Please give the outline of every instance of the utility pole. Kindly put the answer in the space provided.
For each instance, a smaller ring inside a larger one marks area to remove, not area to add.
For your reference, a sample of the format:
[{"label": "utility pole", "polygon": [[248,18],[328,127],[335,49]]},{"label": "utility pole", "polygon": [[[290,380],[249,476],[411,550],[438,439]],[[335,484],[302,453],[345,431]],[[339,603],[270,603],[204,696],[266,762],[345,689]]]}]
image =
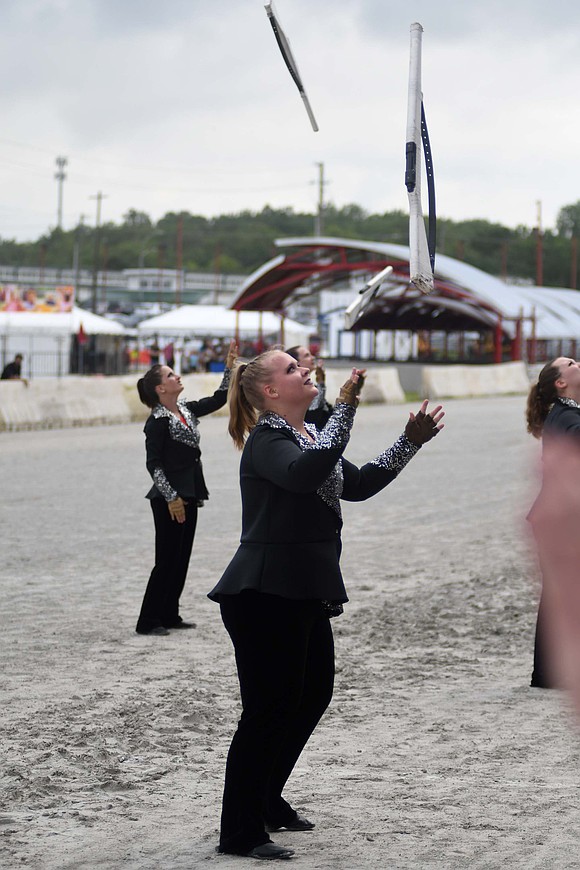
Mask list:
[{"label": "utility pole", "polygon": [[318,192],[318,207],[315,219],[315,226],[314,231],[316,236],[321,236],[324,231],[324,189],[325,185],[324,174],[324,162],[318,162],[317,165],[319,169]]},{"label": "utility pole", "polygon": [[158,289],[157,300],[160,311],[161,311],[163,287],[163,273],[165,262],[165,255],[167,247],[166,242],[160,241],[157,247],[157,260],[158,276],[157,280],[158,284]]},{"label": "utility pole", "polygon": [[501,244],[501,277],[504,282],[507,282],[508,278],[508,242],[504,240]]},{"label": "utility pole", "polygon": [[536,283],[539,287],[543,286],[543,244],[542,221],[542,205],[541,201],[537,201],[537,225],[536,248]]},{"label": "utility pole", "polygon": [[101,212],[102,200],[107,197],[101,191],[96,194],[88,198],[95,199],[97,203],[96,212],[96,221],[94,241],[93,269],[92,282],[91,305],[92,310],[95,314],[97,310],[97,293],[98,275],[100,244]]},{"label": "utility pole", "polygon": [[40,246],[39,255],[39,283],[41,287],[44,285],[45,268],[46,264],[47,244],[46,242],[41,242]]},{"label": "utility pole", "polygon": [[181,301],[183,277],[183,215],[181,212],[178,217],[177,226],[176,253],[176,299],[175,297],[176,306],[181,306]]},{"label": "utility pole", "polygon": [[102,272],[101,297],[102,307],[105,312],[107,309],[107,277],[108,255],[108,246],[107,239],[105,238],[102,245]]},{"label": "utility pole", "polygon": [[214,259],[214,295],[213,304],[219,304],[219,294],[221,286],[221,245],[218,241],[216,245]]},{"label": "utility pole", "polygon": [[58,197],[57,220],[57,228],[62,230],[62,216],[63,194],[63,183],[66,178],[66,175],[64,169],[68,162],[66,157],[60,156],[56,158],[57,171],[54,176],[58,183]]},{"label": "utility pole", "polygon": [[78,225],[76,229],[75,234],[73,253],[73,265],[75,288],[75,304],[79,304],[80,298],[80,250],[81,238],[84,227],[84,215],[81,213]]}]

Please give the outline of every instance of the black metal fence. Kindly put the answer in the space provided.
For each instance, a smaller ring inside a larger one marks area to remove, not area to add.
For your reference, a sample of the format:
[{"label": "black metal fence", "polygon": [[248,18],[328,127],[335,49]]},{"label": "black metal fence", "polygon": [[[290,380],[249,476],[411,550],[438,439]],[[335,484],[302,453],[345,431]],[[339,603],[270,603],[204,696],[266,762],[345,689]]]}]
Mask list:
[{"label": "black metal fence", "polygon": [[[101,351],[87,350],[78,347],[72,349],[69,355],[52,351],[42,351],[25,354],[22,365],[22,376],[28,379],[47,377],[62,377],[70,374],[87,375],[102,375],[107,376],[128,374],[130,370],[128,356],[123,349],[112,353],[106,353]],[[11,361],[7,359],[3,364]]]}]

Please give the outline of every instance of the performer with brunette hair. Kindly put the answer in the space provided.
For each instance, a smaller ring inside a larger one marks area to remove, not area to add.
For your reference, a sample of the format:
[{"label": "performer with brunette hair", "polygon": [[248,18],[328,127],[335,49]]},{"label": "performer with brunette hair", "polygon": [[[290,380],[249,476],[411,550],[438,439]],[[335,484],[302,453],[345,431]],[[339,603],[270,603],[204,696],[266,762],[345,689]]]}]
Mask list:
[{"label": "performer with brunette hair", "polygon": [[[560,357],[550,362],[540,371],[537,383],[532,386],[528,395],[526,414],[528,432],[542,441],[544,471],[541,491],[528,515],[537,543],[543,577],[543,588],[538,611],[535,635],[533,669],[530,686],[547,689],[558,687],[557,662],[553,661],[552,647],[554,639],[553,620],[547,598],[547,579],[552,580],[551,587],[560,587],[559,572],[563,577],[565,569],[565,556],[571,541],[560,541],[559,547],[554,546],[563,533],[566,522],[575,506],[565,510],[562,496],[566,495],[559,482],[566,473],[566,465],[571,475],[577,463],[576,457],[580,448],[580,363],[570,358]],[[563,510],[566,516],[563,520],[557,519]],[[578,538],[577,528],[573,537]]]},{"label": "performer with brunette hair", "polygon": [[294,851],[271,842],[270,831],[307,831],[315,827],[282,797],[284,787],[306,743],[332,698],[334,674],[334,649],[330,617],[340,615],[347,597],[339,565],[342,522],[340,500],[361,501],[370,498],[392,482],[423,444],[435,436],[443,426],[441,405],[428,414],[426,401],[416,415],[411,413],[403,434],[374,460],[359,468],[343,458],[355,415],[361,370],[354,369],[341,391],[332,416],[322,432],[304,421],[305,414],[317,392],[308,369],[282,350],[270,350],[234,370],[230,387],[230,433],[237,447],[243,450],[240,473],[243,514],[240,547],[209,597],[220,604],[222,619],[235,649],[243,711],[227,757],[219,852],[269,859],[290,858]]},{"label": "performer with brunette hair", "polygon": [[181,378],[169,366],[156,364],[137,382],[140,400],[153,411],[145,423],[146,465],[154,484],[146,496],[150,501],[155,527],[155,564],[148,582],[136,628],[137,633],[160,636],[169,635],[169,629],[194,628],[196,624],[184,621],[179,614],[179,600],[185,584],[197,522],[197,511],[209,497],[202,470],[198,419],[218,410],[226,404],[230,373],[237,356],[237,346],[232,340],[226,361],[223,380],[213,396],[188,402],[178,399],[183,389]]},{"label": "performer with brunette hair", "polygon": [[[326,374],[322,362],[314,357],[310,350],[304,346],[294,346],[285,351],[296,360],[300,366],[307,367],[310,373],[315,372],[316,379],[317,393],[310,405],[305,415],[305,422],[312,423],[319,429],[323,429],[333,412],[333,408],[326,399]],[[358,383],[362,386],[361,376]]]}]

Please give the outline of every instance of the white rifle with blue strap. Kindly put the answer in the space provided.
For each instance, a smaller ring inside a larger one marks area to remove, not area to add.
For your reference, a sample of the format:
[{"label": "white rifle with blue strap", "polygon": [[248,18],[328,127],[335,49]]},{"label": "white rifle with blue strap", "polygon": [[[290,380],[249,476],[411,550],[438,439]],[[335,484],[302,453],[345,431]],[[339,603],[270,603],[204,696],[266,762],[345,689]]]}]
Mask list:
[{"label": "white rifle with blue strap", "polygon": [[[421,80],[421,56],[423,27],[418,23],[412,23],[411,28],[406,144],[406,159],[405,182],[408,194],[409,206],[410,283],[423,293],[428,295],[434,288],[434,276],[436,233],[435,192],[432,158],[423,104]],[[429,233],[427,236],[421,201],[421,151],[423,147],[428,188],[429,216]]]},{"label": "white rifle with blue strap", "polygon": [[270,21],[277,42],[286,65],[298,89],[308,115],[313,130],[317,132],[319,129],[302,82],[298,67],[291,50],[289,41],[283,31],[278,18],[274,10],[272,1],[265,5],[266,12]]}]

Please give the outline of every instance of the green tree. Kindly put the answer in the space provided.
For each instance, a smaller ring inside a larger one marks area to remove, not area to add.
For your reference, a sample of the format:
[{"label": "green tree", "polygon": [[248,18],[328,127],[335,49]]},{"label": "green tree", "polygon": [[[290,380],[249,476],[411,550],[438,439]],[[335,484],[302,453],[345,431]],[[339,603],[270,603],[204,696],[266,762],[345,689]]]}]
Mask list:
[{"label": "green tree", "polygon": [[[101,227],[101,240],[106,239],[108,269],[118,270],[141,266],[157,268],[162,260],[164,268],[176,268],[178,235],[181,226],[183,268],[189,271],[219,271],[223,273],[250,273],[277,253],[274,243],[277,238],[313,236],[315,223],[315,214],[294,212],[292,208],[273,208],[267,204],[260,212],[245,211],[208,218],[186,212],[169,212],[155,223],[145,212],[129,209],[119,225],[109,222]],[[463,260],[491,274],[536,281],[537,237],[535,229],[523,226],[513,228],[479,219],[461,221],[439,218],[437,251]],[[9,239],[0,239],[0,263],[5,266],[71,268],[75,241],[79,241],[80,266],[86,270],[93,267],[95,228],[81,226],[68,231],[54,228],[33,242],[20,243]],[[339,208],[329,202],[324,211],[324,234],[330,236],[408,244],[408,215],[400,210],[372,215],[354,203]],[[543,236],[544,284],[554,286],[569,286],[571,282],[572,238],[580,236],[580,202],[563,207],[559,212],[556,231],[547,230]]]},{"label": "green tree", "polygon": [[562,207],[558,213],[556,225],[559,234],[568,238],[575,237],[580,237],[580,201],[577,201],[576,203]]}]

